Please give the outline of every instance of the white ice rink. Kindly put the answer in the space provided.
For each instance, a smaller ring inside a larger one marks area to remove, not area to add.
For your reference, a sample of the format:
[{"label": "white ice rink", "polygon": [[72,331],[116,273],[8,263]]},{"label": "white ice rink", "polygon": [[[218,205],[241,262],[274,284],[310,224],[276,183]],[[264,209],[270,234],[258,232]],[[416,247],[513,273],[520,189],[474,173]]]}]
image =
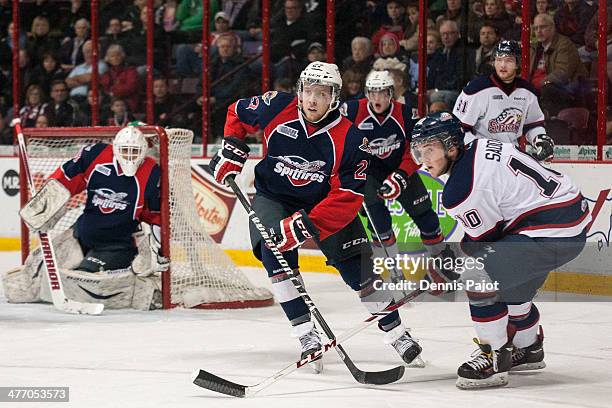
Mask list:
[{"label": "white ice rink", "polygon": [[[0,293],[0,386],[70,386],[70,403],[0,403],[0,407],[152,407],[254,407],[278,408],[368,407],[449,408],[612,407],[612,302],[539,303],[544,329],[547,368],[543,371],[511,375],[509,387],[474,391],[460,391],[454,386],[457,366],[469,357],[474,348],[467,304],[463,303],[419,303],[402,310],[402,316],[422,345],[427,368],[409,368],[400,382],[384,386],[364,386],[355,382],[334,352],[326,353],[324,374],[314,375],[306,368],[293,373],[251,399],[239,399],[214,393],[191,384],[190,373],[198,367],[237,382],[255,384],[295,360],[298,354],[297,341],[289,337],[289,327],[279,306],[241,311],[202,311],[180,310],[144,312],[130,311],[105,311],[101,317],[63,315],[47,304],[12,305]],[[337,335],[362,320],[366,314],[353,293],[333,274],[304,274],[308,291]],[[344,346],[357,365],[365,369],[386,369],[401,362],[393,349],[383,344],[378,329],[372,328],[349,340]],[[4,269],[18,265],[18,253],[0,253],[0,267]],[[263,270],[250,269],[247,273],[253,281],[269,286]]]}]

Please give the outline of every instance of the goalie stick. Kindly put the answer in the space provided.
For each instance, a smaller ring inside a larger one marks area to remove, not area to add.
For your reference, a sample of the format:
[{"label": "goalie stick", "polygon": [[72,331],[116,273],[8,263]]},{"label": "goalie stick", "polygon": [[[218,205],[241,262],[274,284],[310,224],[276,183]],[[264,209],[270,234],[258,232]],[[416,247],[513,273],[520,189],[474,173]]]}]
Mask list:
[{"label": "goalie stick", "polygon": [[[250,220],[258,230],[266,245],[271,251],[280,265],[305,302],[311,313],[315,318],[330,341],[333,343],[336,338],[331,329],[320,313],[318,309],[280,251],[253,209],[250,203],[235,181],[232,177],[228,177],[226,182],[232,190],[246,211]],[[399,366],[383,371],[364,371],[355,366],[355,365],[341,345],[337,343],[334,347],[356,381],[363,384],[386,384],[394,382],[400,379],[403,375],[405,370],[405,366]],[[212,174],[211,170],[207,165],[205,168],[208,173]]]},{"label": "goalie stick", "polygon": [[269,377],[258,383],[253,385],[243,385],[225,379],[201,369],[194,371],[192,378],[192,382],[196,385],[203,388],[220,393],[241,398],[250,397],[270,386],[279,380],[316,359],[333,348],[340,347],[340,344],[346,341],[390,313],[398,309],[424,292],[419,289],[407,295],[395,303],[389,306],[382,311],[372,315],[356,326],[343,333],[333,340],[323,345],[322,349],[316,353],[312,354],[305,359],[294,362]]},{"label": "goalie stick", "polygon": [[[95,303],[83,303],[71,300],[67,298],[64,292],[59,273],[59,269],[57,263],[51,240],[46,232],[38,232],[39,239],[51,296],[54,307],[59,310],[67,313],[78,314],[99,315],[104,310],[104,305]],[[29,188],[32,195],[34,195],[36,190],[32,176],[30,172],[27,151],[25,143],[25,139],[19,121],[13,121],[17,135],[19,150],[23,166],[23,170],[28,181]]]}]

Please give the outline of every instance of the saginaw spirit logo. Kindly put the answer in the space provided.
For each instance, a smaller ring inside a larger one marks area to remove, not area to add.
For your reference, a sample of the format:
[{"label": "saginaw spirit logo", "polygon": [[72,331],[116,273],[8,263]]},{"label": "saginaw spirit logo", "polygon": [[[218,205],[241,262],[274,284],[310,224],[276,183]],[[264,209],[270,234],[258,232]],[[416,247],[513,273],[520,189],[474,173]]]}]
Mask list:
[{"label": "saginaw spirit logo", "polygon": [[110,189],[106,188],[100,188],[95,190],[95,194],[92,200],[92,204],[100,209],[101,213],[108,214],[113,212],[116,210],[125,210],[129,204],[128,202],[124,201],[128,194],[121,192],[117,193]]},{"label": "saginaw spirit logo", "polygon": [[387,138],[379,138],[369,141],[365,138],[363,139],[362,144],[359,148],[364,151],[381,159],[384,159],[388,157],[392,154],[394,150],[401,148],[401,140],[397,140],[397,134],[393,134]]},{"label": "saginaw spirit logo", "polygon": [[313,182],[323,183],[325,179],[325,173],[320,170],[327,164],[320,160],[309,161],[299,156],[291,155],[289,156],[281,156],[273,157],[278,160],[278,161],[274,167],[274,172],[282,176],[286,177],[293,186],[300,187],[307,185]]},{"label": "saginaw spirit logo", "polygon": [[502,113],[495,118],[490,120],[488,126],[488,131],[494,133],[510,132],[514,133],[518,133],[520,125],[522,121],[523,113],[520,109],[516,108],[507,108],[502,111]]}]

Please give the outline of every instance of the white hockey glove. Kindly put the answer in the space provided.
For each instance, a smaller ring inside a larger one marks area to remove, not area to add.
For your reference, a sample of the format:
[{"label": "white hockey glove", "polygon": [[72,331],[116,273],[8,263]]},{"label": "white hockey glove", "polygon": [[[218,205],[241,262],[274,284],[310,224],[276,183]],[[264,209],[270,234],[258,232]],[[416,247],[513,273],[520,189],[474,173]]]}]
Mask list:
[{"label": "white hockey glove", "polygon": [[31,198],[19,212],[22,219],[32,231],[41,231],[45,232],[51,229],[63,215],[66,210],[66,204],[69,200],[71,196],[70,192],[57,179],[50,179],[41,189],[38,193]]},{"label": "white hockey glove", "polygon": [[149,236],[149,243],[152,253],[152,264],[151,266],[154,273],[167,271],[170,265],[170,260],[167,258],[161,255],[161,231],[159,226],[153,224],[152,228],[152,232]]},{"label": "white hockey glove", "polygon": [[554,154],[554,142],[547,134],[536,135],[533,145],[536,149],[536,152],[533,156],[536,160],[541,161],[552,161]]},{"label": "white hockey glove", "polygon": [[132,270],[134,274],[140,277],[147,277],[153,274],[166,271],[171,264],[168,259],[160,255],[161,246],[160,241],[160,229],[157,225],[151,227],[147,224],[141,223],[142,230],[134,235],[137,245],[139,253],[132,262]]}]

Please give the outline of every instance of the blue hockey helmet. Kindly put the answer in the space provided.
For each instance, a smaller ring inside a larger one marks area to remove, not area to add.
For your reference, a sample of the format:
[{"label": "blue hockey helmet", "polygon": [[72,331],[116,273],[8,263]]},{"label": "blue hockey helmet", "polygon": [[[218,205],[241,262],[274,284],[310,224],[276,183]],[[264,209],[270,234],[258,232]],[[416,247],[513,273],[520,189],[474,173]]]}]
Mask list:
[{"label": "blue hockey helmet", "polygon": [[513,56],[516,60],[517,67],[520,71],[521,63],[521,45],[517,41],[511,40],[502,40],[497,43],[493,52],[493,57],[495,58],[499,56]]},{"label": "blue hockey helmet", "polygon": [[413,128],[411,140],[411,148],[414,158],[417,163],[422,163],[419,151],[419,147],[425,144],[440,140],[446,152],[453,147],[463,150],[464,146],[464,132],[459,120],[449,112],[438,112],[429,114],[417,122]]}]

